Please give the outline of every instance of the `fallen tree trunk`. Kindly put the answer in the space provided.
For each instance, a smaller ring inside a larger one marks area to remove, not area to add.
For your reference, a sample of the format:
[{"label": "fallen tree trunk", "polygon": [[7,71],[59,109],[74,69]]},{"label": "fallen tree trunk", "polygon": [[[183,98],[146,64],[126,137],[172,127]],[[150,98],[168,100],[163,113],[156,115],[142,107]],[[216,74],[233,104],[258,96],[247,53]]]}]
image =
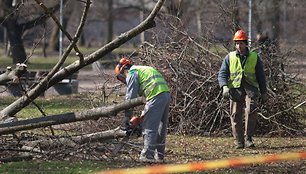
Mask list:
[{"label": "fallen tree trunk", "polygon": [[0,124],[0,135],[8,134],[17,132],[17,131],[33,129],[43,127],[54,125],[67,123],[80,121],[91,120],[95,120],[99,118],[100,117],[108,116],[113,115],[111,116],[117,115],[118,112],[127,109],[135,107],[141,105],[145,103],[145,99],[143,97],[139,97],[137,98],[125,101],[121,103],[104,107],[96,108],[80,112],[64,113],[66,114],[54,115],[24,120],[8,123]]},{"label": "fallen tree trunk", "polygon": [[101,132],[94,133],[69,137],[54,138],[31,141],[26,142],[25,148],[26,147],[39,148],[41,151],[41,149],[57,147],[62,146],[66,146],[75,147],[76,145],[80,145],[85,143],[109,140],[110,139],[121,138],[126,136],[126,131],[124,131],[118,128],[114,129]]},{"label": "fallen tree trunk", "polygon": [[4,73],[0,74],[0,84],[5,84],[10,81],[12,81],[16,83],[21,76],[22,75],[26,73],[27,71],[27,66],[24,64],[17,64],[15,69],[10,68],[12,67],[7,67],[6,71]]}]

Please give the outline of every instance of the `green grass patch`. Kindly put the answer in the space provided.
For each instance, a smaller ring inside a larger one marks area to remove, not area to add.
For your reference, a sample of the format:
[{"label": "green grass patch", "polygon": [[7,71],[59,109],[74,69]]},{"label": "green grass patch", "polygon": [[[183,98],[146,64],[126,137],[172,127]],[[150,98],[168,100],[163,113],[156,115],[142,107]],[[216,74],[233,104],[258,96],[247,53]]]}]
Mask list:
[{"label": "green grass patch", "polygon": [[107,162],[91,161],[82,161],[78,162],[64,161],[31,161],[25,162],[27,161],[24,161],[20,162],[13,162],[2,164],[0,167],[0,173],[21,174],[36,174],[40,173],[49,174],[85,174],[92,173],[100,171],[105,168],[109,165]]},{"label": "green grass patch", "polygon": [[[50,97],[42,98],[44,97],[38,98],[33,102],[37,105],[43,110],[46,115],[50,115],[61,114],[71,112],[75,112],[83,110],[88,109],[91,107],[92,102],[84,96],[83,97],[78,95],[69,95],[65,96]],[[19,118],[33,118],[37,117],[42,116],[42,115],[38,108],[37,108],[33,103],[24,108],[19,112],[15,115]],[[2,97],[2,98],[0,102],[0,110],[1,110],[13,102],[17,98],[13,97]]]},{"label": "green grass patch", "polygon": [[[256,148],[235,149],[234,140],[232,137],[204,137],[200,136],[168,135],[167,138],[166,152],[167,156],[166,157],[168,164],[181,164],[226,159],[230,159],[239,157],[262,156],[274,154],[293,152],[301,152],[306,150],[306,143],[303,137],[297,137],[293,138],[287,137],[254,137]],[[188,173],[218,173],[218,174],[222,173],[226,174],[233,173],[237,174],[252,173],[261,173],[265,171],[264,173],[286,173],[290,170],[290,173],[302,173],[306,172],[306,160],[289,160],[287,161],[281,161],[270,163],[265,163],[261,164],[259,163],[232,168],[212,169],[208,171],[193,171]],[[146,164],[142,164],[136,161],[130,160],[123,160],[121,161],[115,161],[108,166],[105,170],[121,168],[135,168],[149,166]],[[136,158],[138,154],[135,154]]]}]

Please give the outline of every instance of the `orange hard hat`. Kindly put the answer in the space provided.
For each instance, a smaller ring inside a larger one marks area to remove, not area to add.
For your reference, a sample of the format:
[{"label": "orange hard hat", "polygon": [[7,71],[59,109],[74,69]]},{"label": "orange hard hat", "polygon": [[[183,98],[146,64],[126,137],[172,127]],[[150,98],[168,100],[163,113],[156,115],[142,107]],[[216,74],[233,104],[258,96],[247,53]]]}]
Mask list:
[{"label": "orange hard hat", "polygon": [[126,84],[125,78],[125,74],[124,76],[123,71],[125,68],[125,67],[133,65],[132,64],[130,59],[126,57],[122,57],[119,62],[116,66],[115,69],[115,73],[117,77],[117,79],[125,84]]},{"label": "orange hard hat", "polygon": [[128,65],[131,65],[131,61],[130,59],[126,57],[122,57],[119,62],[117,66],[115,68],[115,74],[117,75],[122,73],[122,71],[124,68],[125,67]]},{"label": "orange hard hat", "polygon": [[240,29],[240,30],[237,31],[234,36],[233,40],[236,41],[244,41],[248,40],[247,35],[245,32],[246,31],[244,31]]}]

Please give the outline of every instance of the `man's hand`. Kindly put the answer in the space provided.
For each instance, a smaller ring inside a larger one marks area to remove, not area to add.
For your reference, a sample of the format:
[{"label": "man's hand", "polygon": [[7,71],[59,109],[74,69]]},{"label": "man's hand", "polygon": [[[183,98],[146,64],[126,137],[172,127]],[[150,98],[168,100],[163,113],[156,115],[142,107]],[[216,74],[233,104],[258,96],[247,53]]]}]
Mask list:
[{"label": "man's hand", "polygon": [[223,86],[223,97],[225,98],[229,98],[229,93],[230,89],[226,86]]},{"label": "man's hand", "polygon": [[263,93],[262,95],[261,93],[261,102],[263,103],[267,102],[268,98],[268,97],[267,93]]}]

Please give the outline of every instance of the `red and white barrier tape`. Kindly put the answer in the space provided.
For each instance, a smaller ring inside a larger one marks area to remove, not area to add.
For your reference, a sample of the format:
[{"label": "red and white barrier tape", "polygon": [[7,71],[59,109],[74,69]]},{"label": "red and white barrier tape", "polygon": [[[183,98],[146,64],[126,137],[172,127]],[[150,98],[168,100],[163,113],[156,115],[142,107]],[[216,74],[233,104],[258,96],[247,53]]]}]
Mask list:
[{"label": "red and white barrier tape", "polygon": [[267,163],[279,161],[290,160],[301,160],[306,159],[306,152],[298,152],[296,153],[285,153],[281,154],[263,155],[252,156],[226,159],[207,161],[187,163],[188,164],[175,164],[159,165],[146,167],[136,168],[122,169],[118,169],[100,172],[99,174],[157,174],[155,173],[161,174],[176,173],[191,172],[208,170],[222,168],[234,167],[246,165],[250,164]]}]

